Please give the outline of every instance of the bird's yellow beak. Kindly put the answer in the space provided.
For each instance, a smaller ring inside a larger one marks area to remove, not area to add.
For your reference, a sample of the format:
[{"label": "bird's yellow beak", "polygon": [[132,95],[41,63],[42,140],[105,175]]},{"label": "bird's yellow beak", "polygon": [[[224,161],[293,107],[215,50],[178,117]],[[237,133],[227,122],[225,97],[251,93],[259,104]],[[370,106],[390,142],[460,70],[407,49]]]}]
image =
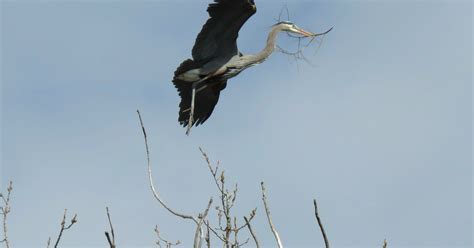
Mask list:
[{"label": "bird's yellow beak", "polygon": [[301,35],[305,37],[309,37],[314,35],[314,33],[307,31],[301,28],[294,26],[296,27],[292,27],[291,30],[293,32]]},{"label": "bird's yellow beak", "polygon": [[295,29],[297,33],[302,35],[306,37],[307,37],[315,35],[314,33],[307,31],[298,27],[295,28]]},{"label": "bird's yellow beak", "polygon": [[332,28],[322,33],[316,33],[310,32],[298,27],[291,28],[293,32],[302,35],[304,37],[314,37],[326,34],[332,30]]}]

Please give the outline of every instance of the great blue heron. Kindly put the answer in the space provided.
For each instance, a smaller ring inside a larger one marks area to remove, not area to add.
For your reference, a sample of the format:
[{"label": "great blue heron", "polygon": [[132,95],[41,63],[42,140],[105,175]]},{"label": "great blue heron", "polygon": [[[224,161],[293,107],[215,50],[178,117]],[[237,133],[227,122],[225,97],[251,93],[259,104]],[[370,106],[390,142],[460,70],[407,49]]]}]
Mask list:
[{"label": "great blue heron", "polygon": [[303,30],[290,22],[280,22],[272,26],[264,49],[257,54],[245,55],[238,51],[236,42],[238,33],[242,26],[256,11],[254,0],[216,0],[209,5],[207,10],[210,17],[204,25],[195,42],[192,52],[193,59],[188,59],[181,63],[174,74],[173,82],[178,91],[181,98],[178,122],[187,128],[187,135],[193,125],[197,126],[205,122],[210,117],[219,98],[220,93],[226,86],[227,80],[236,76],[245,69],[262,62],[270,56],[274,50],[277,34],[283,31],[296,34],[305,37],[314,37],[328,32],[317,34]]}]

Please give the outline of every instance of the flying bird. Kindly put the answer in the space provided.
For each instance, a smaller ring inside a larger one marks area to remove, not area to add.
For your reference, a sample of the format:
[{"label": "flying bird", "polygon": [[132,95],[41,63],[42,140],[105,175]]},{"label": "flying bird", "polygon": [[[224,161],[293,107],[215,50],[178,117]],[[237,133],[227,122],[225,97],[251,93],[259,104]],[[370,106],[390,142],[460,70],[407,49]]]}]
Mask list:
[{"label": "flying bird", "polygon": [[266,45],[263,50],[255,54],[245,55],[238,50],[236,41],[240,29],[249,18],[256,13],[256,6],[253,0],[214,0],[208,7],[209,18],[198,35],[192,50],[192,59],[188,59],[182,62],[174,73],[173,82],[181,98],[178,121],[183,127],[187,127],[187,135],[193,125],[197,126],[204,123],[211,115],[219,99],[220,91],[224,90],[229,79],[236,76],[244,70],[250,67],[263,62],[271,55],[275,48],[277,35],[281,32],[286,32],[296,34],[302,37],[315,37],[326,33],[331,30],[318,34],[306,31],[287,21],[273,25],[268,35]]}]

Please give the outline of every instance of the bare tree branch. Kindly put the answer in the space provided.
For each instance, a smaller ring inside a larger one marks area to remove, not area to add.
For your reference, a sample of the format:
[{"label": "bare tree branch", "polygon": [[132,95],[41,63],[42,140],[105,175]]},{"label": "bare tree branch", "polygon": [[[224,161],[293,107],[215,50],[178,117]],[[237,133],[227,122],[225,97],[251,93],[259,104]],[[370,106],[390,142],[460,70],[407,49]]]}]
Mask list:
[{"label": "bare tree branch", "polygon": [[10,199],[11,193],[13,189],[12,185],[12,181],[10,181],[9,185],[7,188],[7,197],[0,193],[0,197],[3,201],[2,207],[1,205],[0,208],[0,213],[2,214],[3,230],[3,238],[0,242],[0,243],[4,243],[6,248],[10,248],[10,245],[8,237],[7,221],[8,215],[9,214],[11,210],[10,203]]},{"label": "bare tree branch", "polygon": [[70,229],[76,222],[77,224],[77,214],[75,214],[73,218],[70,220],[70,224],[66,226],[67,209],[65,209],[63,217],[60,225],[61,225],[60,233],[59,234],[55,243],[54,248],[57,248],[58,246],[64,231]]},{"label": "bare tree branch", "polygon": [[209,230],[218,238],[223,242],[225,242],[224,239],[225,238],[222,238],[212,226],[211,227],[208,221],[206,222],[204,222],[204,223]]},{"label": "bare tree branch", "polygon": [[158,238],[158,241],[157,239],[156,244],[160,247],[162,247],[160,241],[165,243],[165,247],[167,248],[171,248],[172,246],[176,246],[180,244],[181,243],[178,239],[176,242],[171,242],[161,237],[160,233],[158,229],[158,225],[157,227],[156,225],[154,230]]},{"label": "bare tree branch", "polygon": [[249,219],[246,219],[248,218],[244,216],[244,219],[246,223],[246,225],[249,230],[249,232],[250,232],[253,239],[256,245],[256,248],[260,248],[260,247],[257,237],[252,228],[250,223]]},{"label": "bare tree branch", "polygon": [[319,215],[317,203],[316,199],[314,199],[313,202],[314,206],[315,216],[317,220],[319,226],[325,243],[325,247],[328,248],[330,248],[329,240],[328,239],[324,228],[320,218]]},{"label": "bare tree branch", "polygon": [[[235,238],[238,233],[243,227],[239,228],[236,227],[235,218],[234,219],[234,223],[232,223],[231,209],[232,209],[235,203],[238,190],[238,186],[237,183],[231,192],[226,186],[225,172],[223,171],[218,175],[219,166],[219,162],[217,162],[217,166],[213,167],[208,156],[200,146],[199,149],[205,160],[214,182],[220,194],[221,205],[222,209],[218,206],[216,208],[218,216],[219,226],[222,236],[216,235],[224,243],[224,247],[230,247],[237,246],[238,240],[237,242]],[[234,233],[234,245],[231,244],[231,234]],[[222,225],[222,218],[226,219],[225,220],[225,226]],[[210,229],[216,234],[212,228]]]},{"label": "bare tree branch", "polygon": [[111,221],[110,212],[109,214],[109,209],[110,208],[106,207],[106,211],[109,224],[110,228],[111,235],[110,236],[109,232],[105,231],[105,235],[107,239],[108,243],[110,247],[111,248],[116,248],[115,240],[115,236],[113,226]]},{"label": "bare tree branch", "polygon": [[[174,215],[184,219],[189,219],[193,221],[196,225],[199,225],[199,221],[196,217],[189,215],[179,213],[168,207],[158,193],[154,186],[152,173],[150,155],[147,137],[146,130],[139,110],[137,110],[137,112],[139,119],[144,138],[147,160],[148,174],[149,180],[149,184],[155,198],[164,208]],[[219,235],[212,227],[208,226],[213,233],[220,239],[222,240],[222,239]]]},{"label": "bare tree branch", "polygon": [[145,145],[147,158],[148,172],[149,181],[150,187],[156,200],[167,210],[174,215],[184,219],[188,219],[192,220],[197,224],[198,224],[198,220],[194,217],[190,215],[182,214],[175,211],[169,207],[165,203],[159,195],[157,191],[154,186],[152,174],[150,155],[147,137],[146,131],[143,122],[139,109],[137,112],[142,130],[144,138]]},{"label": "bare tree branch", "polygon": [[210,228],[209,221],[207,221],[206,226],[207,226],[207,230],[205,239],[207,246],[207,248],[210,248],[211,247],[210,232]]},{"label": "bare tree branch", "polygon": [[202,232],[202,225],[204,221],[205,223],[205,218],[207,217],[209,210],[212,204],[213,200],[214,199],[210,198],[208,205],[203,214],[200,214],[198,218],[199,218],[199,221],[197,225],[194,240],[194,248],[200,248],[202,245],[202,240],[201,236]]},{"label": "bare tree branch", "polygon": [[277,242],[277,244],[279,248],[283,248],[283,246],[279,235],[275,228],[271,218],[270,211],[269,207],[267,202],[266,191],[264,184],[264,182],[261,182],[262,196],[262,200],[263,200],[266,213],[268,221],[269,224],[272,232]]},{"label": "bare tree branch", "polygon": [[[146,132],[140,112],[137,110],[138,115],[143,134],[146,151],[149,181],[150,187],[156,200],[166,209],[174,215],[184,219],[191,219],[196,225],[193,247],[200,248],[204,238],[208,248],[211,247],[210,236],[210,231],[223,242],[225,248],[236,248],[241,247],[248,243],[249,239],[244,242],[239,242],[238,238],[238,234],[241,229],[247,227],[248,228],[257,248],[261,247],[250,223],[255,215],[256,209],[254,209],[248,218],[244,217],[245,223],[241,226],[237,226],[237,219],[231,216],[231,210],[235,203],[238,190],[237,183],[234,189],[230,190],[226,187],[225,173],[223,171],[218,174],[219,168],[219,162],[215,167],[212,166],[209,158],[202,148],[199,148],[206,161],[216,186],[220,194],[222,209],[218,206],[216,208],[218,216],[220,231],[222,232],[222,236],[214,229],[206,219],[212,204],[212,197],[210,200],[205,211],[197,216],[188,215],[179,213],[168,207],[160,196],[154,186],[151,167],[150,154]],[[265,187],[264,182],[261,182],[262,197],[268,222],[271,230],[277,243],[277,248],[283,248],[283,244],[272,220]],[[315,215],[323,237],[326,248],[330,248],[329,242],[318,212],[317,200],[313,199]],[[107,208],[108,216],[112,234],[112,238],[106,233],[111,248],[115,248],[114,235],[109,213]],[[174,244],[164,240],[159,235],[157,228],[154,228],[159,238],[157,244],[161,247],[160,241],[165,242],[167,248],[179,244],[179,241]],[[319,35],[325,34],[332,29],[320,34],[315,34],[313,38]],[[385,239],[383,248],[387,248],[387,243]],[[225,220],[225,225],[220,221],[223,217]],[[207,234],[203,229],[204,224],[207,229]],[[231,242],[231,235],[233,232],[233,237]]]},{"label": "bare tree branch", "polygon": [[[219,183],[219,181],[217,177],[217,175],[219,167],[219,162],[217,162],[215,169],[213,167],[208,156],[200,146],[199,149],[204,158],[213,177],[213,179],[218,189],[221,193],[222,194],[224,194],[224,190]],[[223,174],[220,176],[223,177]]]}]

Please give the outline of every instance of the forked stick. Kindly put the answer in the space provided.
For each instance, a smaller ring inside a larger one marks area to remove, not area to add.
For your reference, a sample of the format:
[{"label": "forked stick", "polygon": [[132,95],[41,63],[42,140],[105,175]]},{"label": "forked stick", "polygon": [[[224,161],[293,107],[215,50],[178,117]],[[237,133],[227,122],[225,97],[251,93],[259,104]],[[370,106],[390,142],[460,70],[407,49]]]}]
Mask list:
[{"label": "forked stick", "polygon": [[57,248],[62,237],[64,231],[70,229],[76,222],[77,224],[77,214],[75,214],[73,218],[70,220],[70,224],[66,226],[67,209],[65,209],[63,217],[61,223],[61,227],[60,232],[55,243],[54,248]]}]

